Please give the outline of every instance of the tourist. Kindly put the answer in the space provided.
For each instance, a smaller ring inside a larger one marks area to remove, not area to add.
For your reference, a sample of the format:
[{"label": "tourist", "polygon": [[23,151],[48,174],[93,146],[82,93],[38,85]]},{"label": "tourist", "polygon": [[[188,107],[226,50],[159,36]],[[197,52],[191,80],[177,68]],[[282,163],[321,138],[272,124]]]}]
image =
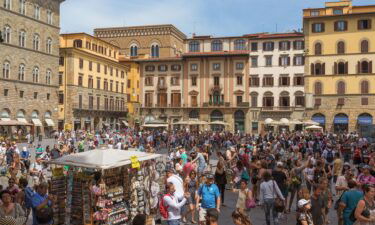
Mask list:
[{"label": "tourist", "polygon": [[350,216],[353,211],[356,207],[358,203],[363,197],[363,193],[359,190],[357,189],[357,185],[356,181],[350,180],[349,179],[348,184],[349,190],[344,193],[341,198],[340,203],[340,209],[343,210],[343,217],[344,225],[353,225],[354,223],[355,222],[350,219]]},{"label": "tourist", "polygon": [[175,185],[172,183],[168,183],[168,192],[163,198],[164,204],[166,205],[168,212],[167,224],[170,225],[180,225],[181,213],[181,208],[185,205],[186,201],[186,199],[191,195],[188,193],[184,194],[181,200],[174,196],[176,196],[175,191],[176,193]]},{"label": "tourist", "polygon": [[232,214],[233,223],[236,225],[252,225],[252,224],[249,218],[239,210],[237,210],[239,209],[235,210]]},{"label": "tourist", "polygon": [[12,199],[12,196],[10,191],[9,191],[6,190],[1,192],[0,197],[2,203],[0,206],[0,218],[9,217],[11,217],[15,219],[18,223],[19,224],[23,224],[26,222],[26,218],[25,213],[21,206],[17,203],[14,203]]},{"label": "tourist", "polygon": [[187,200],[188,208],[189,206],[188,210],[183,217],[183,222],[186,223],[186,218],[189,213],[191,213],[191,221],[194,225],[196,222],[194,218],[195,218],[195,214],[196,198],[196,193],[198,189],[199,185],[197,178],[196,172],[195,171],[191,171],[191,173],[185,179],[184,185],[184,189],[188,191],[190,193],[190,197]]},{"label": "tourist", "polygon": [[[37,218],[37,213],[36,215],[37,210],[39,210],[43,208],[52,208],[55,201],[55,197],[51,195],[48,195],[47,192],[48,184],[44,182],[42,182],[37,186],[36,191],[32,198],[32,205],[33,221],[33,225],[38,225]],[[47,224],[53,224],[52,218]]]},{"label": "tourist", "polygon": [[364,165],[362,168],[362,173],[357,177],[357,181],[359,185],[369,184],[374,185],[375,185],[375,177],[370,173],[372,168],[368,165]]},{"label": "tourist", "polygon": [[132,223],[132,225],[146,225],[146,221],[147,217],[145,214],[138,214],[133,218]]},{"label": "tourist", "polygon": [[355,215],[356,220],[357,220],[355,224],[358,225],[371,225],[375,224],[375,198],[374,200],[375,194],[375,187],[371,185],[365,184],[363,187],[364,195],[363,199],[359,201],[356,207],[354,215]]},{"label": "tourist", "polygon": [[323,225],[324,223],[324,219],[325,209],[324,200],[322,196],[321,197],[322,191],[323,191],[321,186],[317,185],[314,185],[313,188],[313,193],[311,197],[311,212],[314,224],[315,225]]},{"label": "tourist", "polygon": [[253,200],[253,195],[251,191],[248,187],[248,182],[245,180],[241,180],[240,183],[240,189],[233,189],[233,193],[234,192],[238,193],[237,203],[236,204],[236,208],[244,214],[249,210],[246,205],[246,202],[248,199]]},{"label": "tourist", "polygon": [[209,209],[208,211],[207,209],[206,220],[206,225],[218,225],[219,214],[217,210],[215,209]]},{"label": "tourist", "polygon": [[166,172],[166,184],[170,183],[174,184],[174,190],[175,188],[174,195],[174,196],[180,200],[182,199],[184,194],[184,190],[183,181],[181,177],[175,174],[173,168],[168,168]]},{"label": "tourist", "polygon": [[215,184],[218,186],[220,194],[221,194],[221,204],[224,205],[225,195],[225,189],[227,182],[227,175],[225,169],[225,161],[223,161],[219,160],[216,167],[214,178],[215,180]]},{"label": "tourist", "polygon": [[312,206],[311,205],[310,200],[302,199],[301,198],[298,202],[298,206],[297,221],[297,225],[314,225],[313,219],[310,211]]}]

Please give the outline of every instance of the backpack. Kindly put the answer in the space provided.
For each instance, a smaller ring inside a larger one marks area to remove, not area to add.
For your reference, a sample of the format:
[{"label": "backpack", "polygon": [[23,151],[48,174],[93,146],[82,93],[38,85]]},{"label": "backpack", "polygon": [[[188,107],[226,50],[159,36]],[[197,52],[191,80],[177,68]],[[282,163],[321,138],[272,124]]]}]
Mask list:
[{"label": "backpack", "polygon": [[168,210],[169,206],[166,206],[164,203],[164,197],[166,196],[170,196],[171,198],[171,195],[170,194],[166,194],[164,195],[163,195],[159,202],[159,211],[161,215],[164,219],[168,219]]},{"label": "backpack", "polygon": [[328,163],[332,163],[334,159],[333,152],[332,150],[328,150],[327,152],[326,159]]},{"label": "backpack", "polygon": [[26,187],[24,190],[25,196],[25,207],[28,209],[32,208],[32,199],[35,194],[35,193],[30,187]]}]

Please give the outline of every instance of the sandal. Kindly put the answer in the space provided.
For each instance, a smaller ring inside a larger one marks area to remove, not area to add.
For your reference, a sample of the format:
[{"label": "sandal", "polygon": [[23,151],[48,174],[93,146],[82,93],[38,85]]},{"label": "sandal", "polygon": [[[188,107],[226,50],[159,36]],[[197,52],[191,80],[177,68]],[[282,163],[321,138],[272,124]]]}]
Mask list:
[{"label": "sandal", "polygon": [[193,220],[191,220],[192,225],[193,224],[197,224],[197,222]]}]

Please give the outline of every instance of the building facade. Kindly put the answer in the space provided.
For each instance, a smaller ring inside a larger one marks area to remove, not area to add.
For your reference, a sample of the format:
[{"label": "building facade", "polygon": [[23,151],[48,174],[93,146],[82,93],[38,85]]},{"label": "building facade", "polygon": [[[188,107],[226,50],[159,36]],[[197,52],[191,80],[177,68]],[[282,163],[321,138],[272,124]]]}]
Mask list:
[{"label": "building facade", "polygon": [[58,91],[58,70],[59,48],[59,36],[60,4],[64,0],[47,0],[43,1],[29,0],[4,0],[0,6],[0,26],[2,33],[2,43],[0,43],[0,62],[2,67],[0,79],[0,89],[1,93],[0,102],[0,118],[3,120],[17,120],[34,124],[34,134],[39,135],[50,135],[57,127],[58,107],[57,103]]},{"label": "building facade", "polygon": [[119,48],[107,42],[84,33],[78,33],[74,34],[64,34],[60,35],[60,41],[59,100],[59,128],[72,129],[99,130],[105,128],[118,129],[125,125],[127,114],[126,104],[127,76],[129,68],[123,64],[119,63]]},{"label": "building facade", "polygon": [[304,9],[304,31],[306,46],[306,60],[305,69],[306,73],[305,88],[307,95],[313,95],[314,102],[311,107],[307,109],[307,116],[319,123],[329,131],[353,131],[367,125],[373,124],[373,118],[375,115],[375,90],[372,85],[375,85],[375,77],[373,73],[373,66],[375,47],[375,6],[353,6],[351,1],[347,0],[337,2],[327,2],[324,8]]},{"label": "building facade", "polygon": [[265,129],[265,121],[268,117],[274,120],[280,120],[284,118],[291,120],[303,120],[305,105],[304,80],[304,38],[302,33],[295,32],[293,33],[265,33],[245,35],[249,39],[250,57],[249,85],[250,91],[250,119],[252,122],[251,127],[251,131],[255,133]]}]

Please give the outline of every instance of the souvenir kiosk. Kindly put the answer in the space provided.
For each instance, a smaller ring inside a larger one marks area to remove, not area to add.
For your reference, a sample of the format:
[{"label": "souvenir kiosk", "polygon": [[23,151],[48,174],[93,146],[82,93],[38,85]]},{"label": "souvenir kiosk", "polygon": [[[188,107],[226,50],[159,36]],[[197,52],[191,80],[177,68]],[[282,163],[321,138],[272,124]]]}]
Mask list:
[{"label": "souvenir kiosk", "polygon": [[158,195],[163,187],[163,174],[165,166],[162,155],[146,153],[137,151],[127,151],[108,149],[94,150],[81,153],[64,156],[58,159],[50,161],[50,164],[56,165],[53,171],[53,176],[50,183],[50,193],[56,195],[58,199],[54,211],[54,224],[69,224],[73,225],[104,224],[108,225],[129,224],[134,216],[140,213],[153,216],[157,213],[158,201]]}]

